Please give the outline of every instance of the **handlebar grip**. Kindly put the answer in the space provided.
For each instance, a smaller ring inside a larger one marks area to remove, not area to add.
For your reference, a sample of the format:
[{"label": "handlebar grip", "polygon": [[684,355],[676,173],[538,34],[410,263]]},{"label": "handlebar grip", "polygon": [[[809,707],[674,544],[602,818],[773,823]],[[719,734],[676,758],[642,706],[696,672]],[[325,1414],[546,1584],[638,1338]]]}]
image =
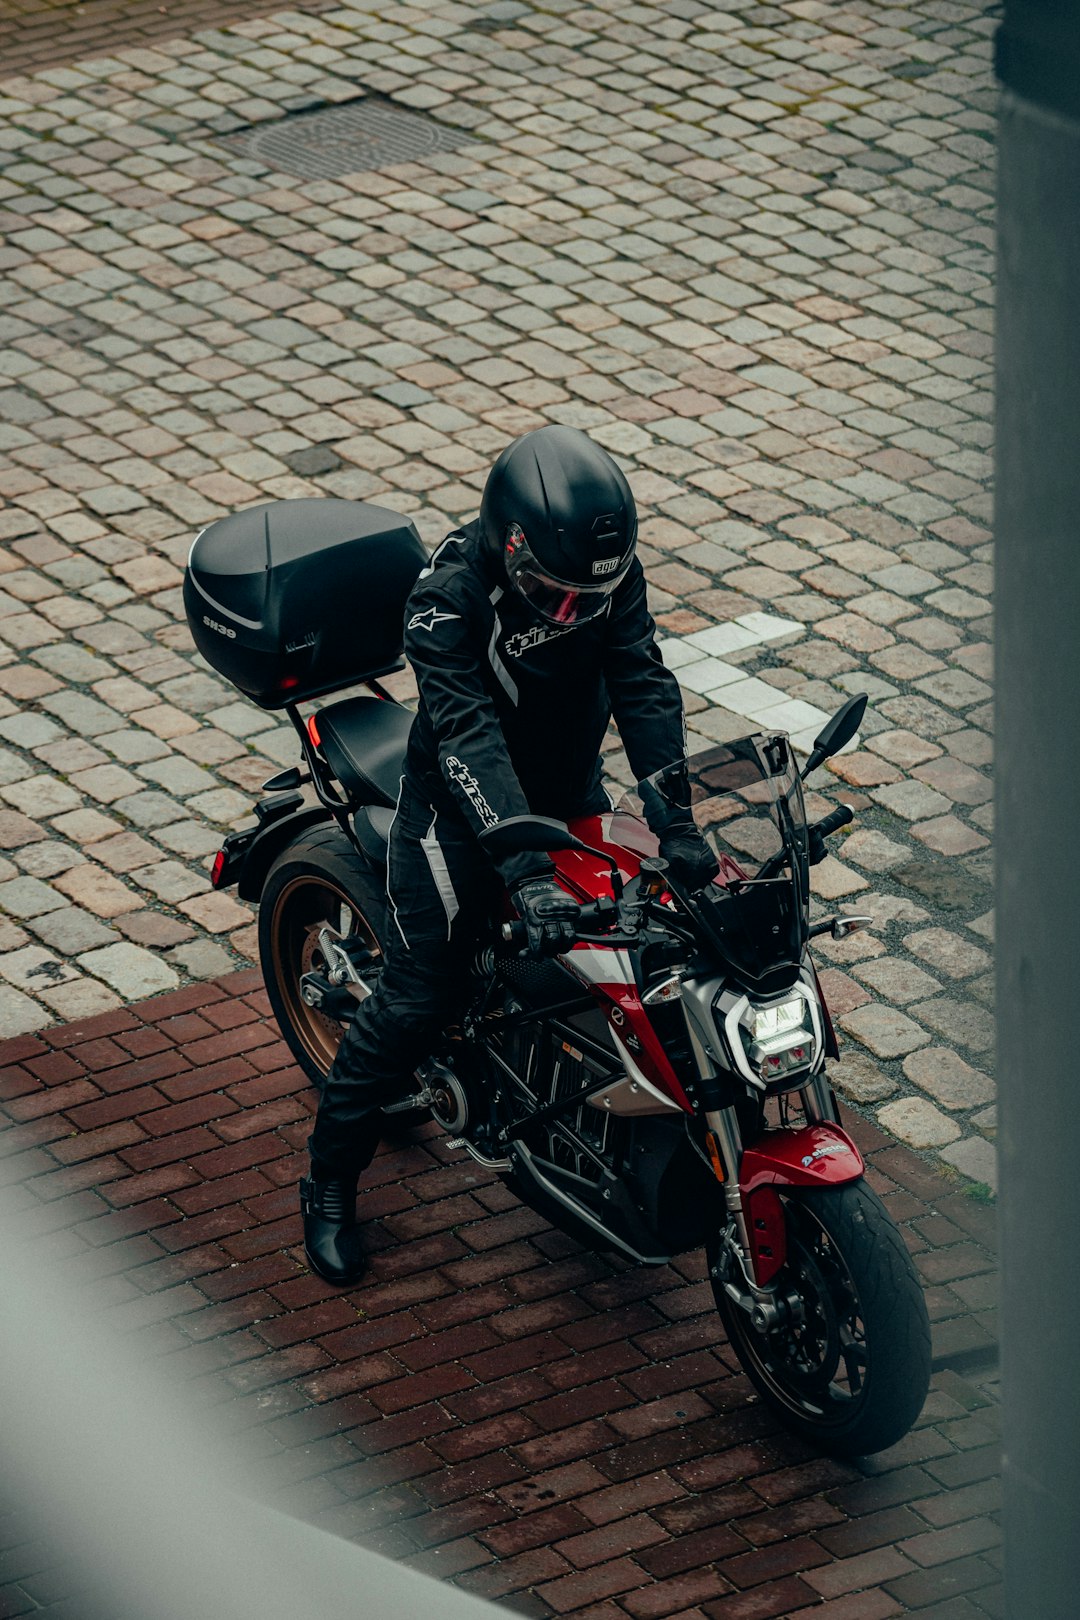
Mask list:
[{"label": "handlebar grip", "polygon": [[848,805],[840,805],[836,810],[815,824],[812,830],[817,833],[823,838],[828,836],[854,820],[854,812]]},{"label": "handlebar grip", "polygon": [[[609,900],[581,904],[578,917],[574,919],[578,939],[586,937],[579,931],[589,928],[602,928],[605,923],[611,926],[617,919],[617,910]],[[524,947],[528,942],[528,932],[524,921],[518,919],[501,924],[500,936],[503,943],[516,948]]]}]

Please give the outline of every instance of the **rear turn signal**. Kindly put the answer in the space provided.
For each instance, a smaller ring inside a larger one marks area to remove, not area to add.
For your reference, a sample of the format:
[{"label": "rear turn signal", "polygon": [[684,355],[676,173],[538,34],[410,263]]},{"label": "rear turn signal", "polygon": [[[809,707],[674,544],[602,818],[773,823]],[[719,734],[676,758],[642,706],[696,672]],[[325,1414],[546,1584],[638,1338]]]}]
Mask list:
[{"label": "rear turn signal", "polygon": [[211,871],[211,883],[216,889],[219,885],[223,874],[226,862],[226,851],[223,849],[216,854]]},{"label": "rear turn signal", "polygon": [[307,719],[307,729],[309,737],[314,747],[318,750],[321,746],[321,738],[319,732],[315,715],[313,714]]}]

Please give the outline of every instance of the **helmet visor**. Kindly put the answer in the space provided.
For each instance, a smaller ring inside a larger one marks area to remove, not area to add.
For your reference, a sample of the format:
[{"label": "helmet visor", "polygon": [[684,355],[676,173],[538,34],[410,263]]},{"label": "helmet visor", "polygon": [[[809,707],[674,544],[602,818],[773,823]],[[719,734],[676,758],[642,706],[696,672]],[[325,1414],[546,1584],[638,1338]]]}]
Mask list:
[{"label": "helmet visor", "polygon": [[632,557],[632,550],[624,558],[612,559],[609,573],[586,585],[560,580],[542,567],[532,554],[524,533],[517,524],[508,527],[504,551],[504,562],[510,583],[538,614],[550,623],[567,628],[587,622],[602,612],[611,596],[624,577]]}]

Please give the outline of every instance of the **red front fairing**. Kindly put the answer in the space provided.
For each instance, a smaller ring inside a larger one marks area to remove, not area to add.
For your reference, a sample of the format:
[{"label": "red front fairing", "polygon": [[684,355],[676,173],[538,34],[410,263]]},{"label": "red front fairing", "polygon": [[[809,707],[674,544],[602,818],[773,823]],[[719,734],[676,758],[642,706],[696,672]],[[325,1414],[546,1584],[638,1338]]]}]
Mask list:
[{"label": "red front fairing", "polygon": [[[786,1224],[780,1189],[844,1184],[858,1179],[865,1171],[858,1148],[838,1125],[823,1121],[797,1129],[768,1130],[742,1154],[739,1177],[756,1281],[764,1287],[780,1272],[787,1258]],[[630,955],[624,946],[576,945],[569,958],[592,988],[620,1045],[629,1049],[641,1072],[688,1114],[694,1111],[670,1064],[640,1000]],[[611,856],[617,863],[624,885],[638,877],[641,859],[658,852],[658,842],[644,824],[631,818],[606,815],[575,819],[569,827],[580,841]],[[611,897],[611,872],[587,852],[571,850],[552,854],[558,880],[583,903]],[[720,872],[721,883],[744,875],[734,862],[727,862]],[[835,1041],[823,996],[821,1002],[832,1048]]]},{"label": "red front fairing", "polygon": [[[614,1035],[640,1069],[642,1074],[684,1111],[691,1114],[692,1108],[642,1004],[627,949],[594,944],[575,946],[568,959],[593,988]],[[612,815],[600,815],[572,820],[569,828],[580,841],[611,856],[617,863],[625,885],[638,877],[641,858],[659,849],[654,837],[643,825],[636,826],[636,852],[610,839]],[[570,850],[552,854],[558,878],[574,896],[585,903],[612,896],[610,869],[586,852]],[[630,818],[621,818],[633,829]]]},{"label": "red front fairing", "polygon": [[[642,823],[638,827],[634,839],[634,850],[608,836],[614,815],[606,815],[572,819],[567,825],[576,838],[596,850],[602,850],[617,862],[624,884],[636,879],[643,857],[658,854],[658,842]],[[581,902],[590,903],[598,899],[612,897],[610,868],[598,861],[594,855],[576,850],[555,851],[548,857],[555,866],[557,879]],[[507,895],[502,913],[509,919],[515,915]],[[631,818],[618,818],[631,831],[635,825]]]},{"label": "red front fairing", "polygon": [[[739,1177],[756,1281],[764,1287],[780,1272],[787,1258],[786,1225],[780,1189],[840,1184],[857,1180],[864,1172],[864,1163],[856,1146],[839,1126],[824,1121],[797,1129],[768,1130],[742,1154]],[[629,953],[623,946],[576,945],[568,958],[593,989],[619,1044],[628,1048],[643,1074],[687,1113],[694,1112],[642,1007]],[[642,822],[616,814],[575,819],[569,827],[580,841],[616,860],[624,885],[638,877],[641,859],[658,852],[657,840]],[[583,903],[612,896],[610,871],[588,852],[569,850],[552,854],[558,880]],[[738,865],[725,859],[719,881],[744,876]],[[835,1040],[823,995],[821,1003],[827,1030],[827,1049],[834,1052]]]}]

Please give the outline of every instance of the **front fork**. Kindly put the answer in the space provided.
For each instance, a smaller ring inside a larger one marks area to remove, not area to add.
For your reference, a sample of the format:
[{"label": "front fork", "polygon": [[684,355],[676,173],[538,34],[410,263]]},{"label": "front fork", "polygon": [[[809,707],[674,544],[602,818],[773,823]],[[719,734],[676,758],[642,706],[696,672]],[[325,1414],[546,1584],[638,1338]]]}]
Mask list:
[{"label": "front fork", "polygon": [[[748,1211],[739,1181],[743,1158],[742,1135],[734,1105],[707,1107],[703,1116],[723,1174],[723,1189],[727,1220],[720,1263],[725,1274],[718,1279],[734,1302],[749,1313],[752,1324],[760,1333],[799,1319],[802,1307],[798,1295],[784,1296],[771,1278],[766,1284],[758,1281],[756,1271],[761,1269],[764,1255],[768,1271],[773,1249],[784,1245],[783,1214],[775,1194],[753,1195],[760,1207]],[[812,1124],[836,1123],[837,1113],[831,1088],[823,1071],[811,1077],[800,1091],[805,1118]],[[716,1076],[710,1073],[699,1080],[705,1092],[716,1088]]]}]

